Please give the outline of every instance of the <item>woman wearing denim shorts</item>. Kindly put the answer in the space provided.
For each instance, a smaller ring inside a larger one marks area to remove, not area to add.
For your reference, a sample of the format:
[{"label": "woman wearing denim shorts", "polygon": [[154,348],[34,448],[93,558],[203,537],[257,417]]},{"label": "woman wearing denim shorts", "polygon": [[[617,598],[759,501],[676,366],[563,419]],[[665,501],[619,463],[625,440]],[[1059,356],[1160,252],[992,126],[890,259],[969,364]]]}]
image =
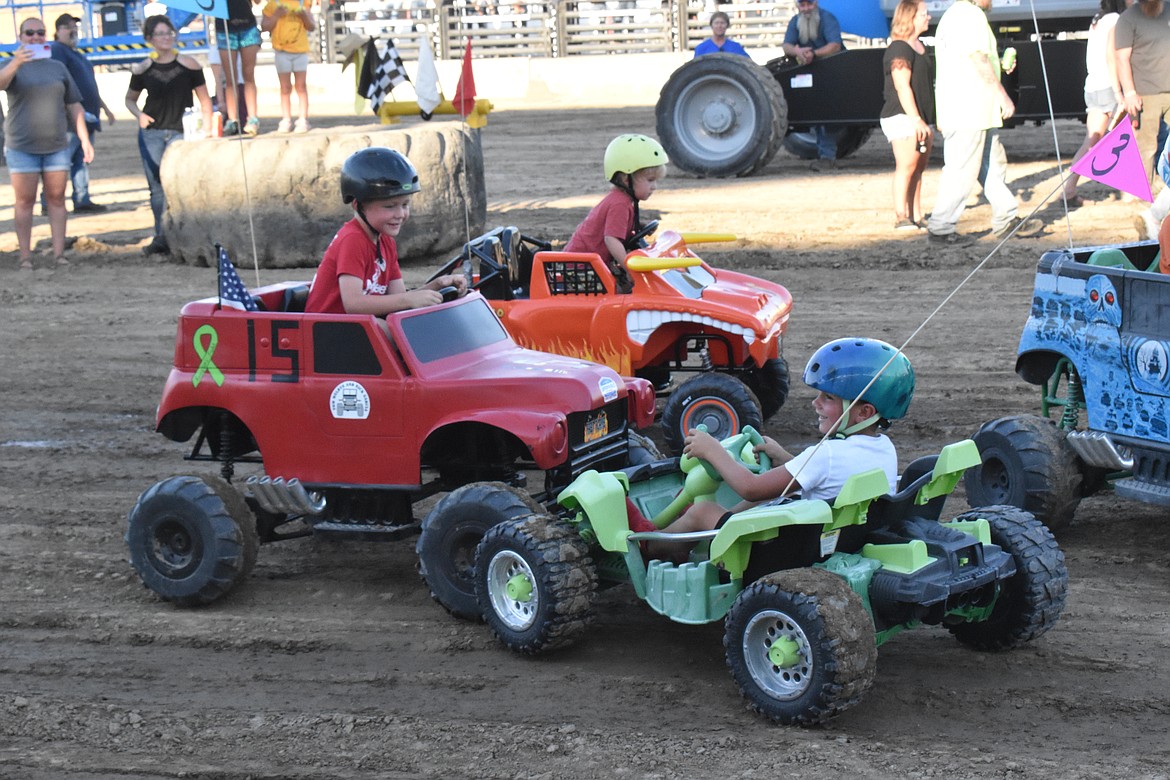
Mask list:
[{"label": "woman wearing denim shorts", "polygon": [[[15,196],[14,221],[22,270],[32,270],[31,241],[33,214],[38,185],[42,180],[50,224],[52,249],[57,266],[69,265],[65,257],[66,220],[65,192],[71,166],[71,151],[67,132],[71,129],[80,138],[85,162],[91,162],[94,154],[82,110],[80,92],[63,64],[47,57],[45,23],[36,17],[22,20],[19,29],[20,48],[16,49],[0,73],[0,89],[7,91],[9,108],[5,121],[5,155]],[[35,56],[46,51],[45,57]]]},{"label": "woman wearing denim shorts", "polygon": [[[257,114],[257,95],[255,79],[255,65],[261,41],[261,35],[251,6],[259,4],[262,0],[227,0],[229,18],[216,20],[215,25],[218,49],[227,77],[225,85],[227,120],[222,131],[225,136],[239,135],[241,131],[236,90],[241,76],[244,88],[244,98],[248,119],[242,130],[245,135],[254,136],[259,133],[259,122]],[[237,60],[240,64],[241,74],[234,74]],[[239,59],[234,55],[239,52]]]}]

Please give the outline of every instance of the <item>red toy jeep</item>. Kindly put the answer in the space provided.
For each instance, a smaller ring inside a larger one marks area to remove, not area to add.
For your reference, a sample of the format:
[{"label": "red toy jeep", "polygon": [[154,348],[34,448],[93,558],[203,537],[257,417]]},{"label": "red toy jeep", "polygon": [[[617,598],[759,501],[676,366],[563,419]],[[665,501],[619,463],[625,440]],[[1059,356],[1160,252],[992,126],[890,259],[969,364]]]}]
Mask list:
[{"label": "red toy jeep", "polygon": [[[654,392],[646,380],[622,378],[605,366],[518,348],[480,294],[387,317],[303,314],[306,284],[286,283],[263,288],[253,294],[259,312],[225,307],[214,297],[186,304],[180,315],[174,362],[157,414],[157,431],[177,442],[196,439],[187,460],[219,462],[222,479],[184,476],[164,480],[143,493],[129,515],[126,535],[131,561],[146,586],[164,599],[183,605],[207,604],[225,594],[249,572],[261,543],[311,534],[339,534],[377,540],[419,536],[420,567],[438,601],[457,614],[478,614],[470,571],[475,545],[493,523],[529,513],[540,504],[525,492],[524,468],[544,471],[544,491],[557,491],[586,469],[616,469],[631,462],[631,429],[653,424]],[[421,524],[412,516],[412,503],[424,497],[454,489]],[[239,463],[258,466],[242,491],[229,484]]]},{"label": "red toy jeep", "polygon": [[[596,254],[553,252],[549,243],[521,235],[515,227],[497,228],[469,242],[462,252],[431,278],[462,268],[472,285],[488,298],[514,339],[522,346],[601,362],[624,375],[647,377],[666,398],[662,411],[664,438],[673,451],[680,452],[686,431],[702,423],[717,439],[735,435],[747,424],[757,429],[785,403],[789,388],[788,367],[782,355],[782,342],[792,305],[791,293],[783,286],[744,274],[711,268],[689,249],[682,234],[664,231],[653,245],[632,251],[627,260],[635,288],[630,294],[617,294],[612,273]],[[657,227],[653,221],[627,243],[632,247]]]}]

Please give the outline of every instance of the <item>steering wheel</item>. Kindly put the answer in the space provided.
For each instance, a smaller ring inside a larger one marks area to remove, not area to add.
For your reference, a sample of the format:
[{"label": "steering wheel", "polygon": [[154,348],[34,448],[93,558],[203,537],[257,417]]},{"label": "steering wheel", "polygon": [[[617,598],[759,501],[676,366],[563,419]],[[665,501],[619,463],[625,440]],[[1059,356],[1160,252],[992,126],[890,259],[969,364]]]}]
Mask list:
[{"label": "steering wheel", "polygon": [[441,288],[437,291],[442,297],[442,303],[453,301],[459,297],[459,291],[458,287],[451,285],[453,286],[446,286]]},{"label": "steering wheel", "polygon": [[[686,475],[682,489],[669,505],[653,519],[654,524],[660,527],[678,517],[686,506],[703,497],[713,497],[724,480],[715,468],[704,460],[684,454],[680,459],[680,468]],[[735,461],[742,464],[754,473],[760,473],[771,468],[770,458],[762,452],[756,453],[753,448],[763,443],[763,437],[752,426],[745,426],[740,433],[722,440],[721,445]],[[705,426],[700,425],[695,429],[706,431]]]},{"label": "steering wheel", "polygon": [[652,220],[622,243],[628,252],[641,248],[645,248],[647,245],[644,239],[648,236],[656,231],[659,225],[659,220]]}]

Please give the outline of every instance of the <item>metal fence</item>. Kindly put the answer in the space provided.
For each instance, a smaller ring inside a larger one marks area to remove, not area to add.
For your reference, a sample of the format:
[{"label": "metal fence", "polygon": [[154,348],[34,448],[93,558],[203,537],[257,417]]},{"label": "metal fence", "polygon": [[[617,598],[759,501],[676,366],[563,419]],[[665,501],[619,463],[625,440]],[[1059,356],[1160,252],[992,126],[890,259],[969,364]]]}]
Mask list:
[{"label": "metal fence", "polygon": [[718,8],[732,17],[730,35],[748,48],[777,48],[782,41],[789,21],[796,11],[794,0],[785,0],[715,4],[712,0],[562,0],[558,2],[508,2],[501,0],[381,0],[337,0],[324,9],[320,40],[322,59],[333,62],[342,60],[336,45],[349,34],[392,39],[404,60],[416,59],[420,42],[428,39],[438,58],[459,58],[469,37],[476,57],[558,57],[623,53],[655,53],[693,50],[709,33],[708,24],[711,13]]}]

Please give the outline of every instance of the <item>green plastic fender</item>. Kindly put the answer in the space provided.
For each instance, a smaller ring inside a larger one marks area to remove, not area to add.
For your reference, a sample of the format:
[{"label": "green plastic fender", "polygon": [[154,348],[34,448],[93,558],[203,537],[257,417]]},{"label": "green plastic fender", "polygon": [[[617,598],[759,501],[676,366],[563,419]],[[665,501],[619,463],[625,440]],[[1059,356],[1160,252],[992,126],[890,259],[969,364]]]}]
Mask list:
[{"label": "green plastic fender", "polygon": [[629,487],[628,476],[620,472],[600,473],[594,470],[588,470],[582,474],[557,496],[558,503],[567,509],[584,512],[600,546],[606,551],[625,553],[627,549],[626,538],[633,532],[629,529],[626,506],[626,497]]}]

